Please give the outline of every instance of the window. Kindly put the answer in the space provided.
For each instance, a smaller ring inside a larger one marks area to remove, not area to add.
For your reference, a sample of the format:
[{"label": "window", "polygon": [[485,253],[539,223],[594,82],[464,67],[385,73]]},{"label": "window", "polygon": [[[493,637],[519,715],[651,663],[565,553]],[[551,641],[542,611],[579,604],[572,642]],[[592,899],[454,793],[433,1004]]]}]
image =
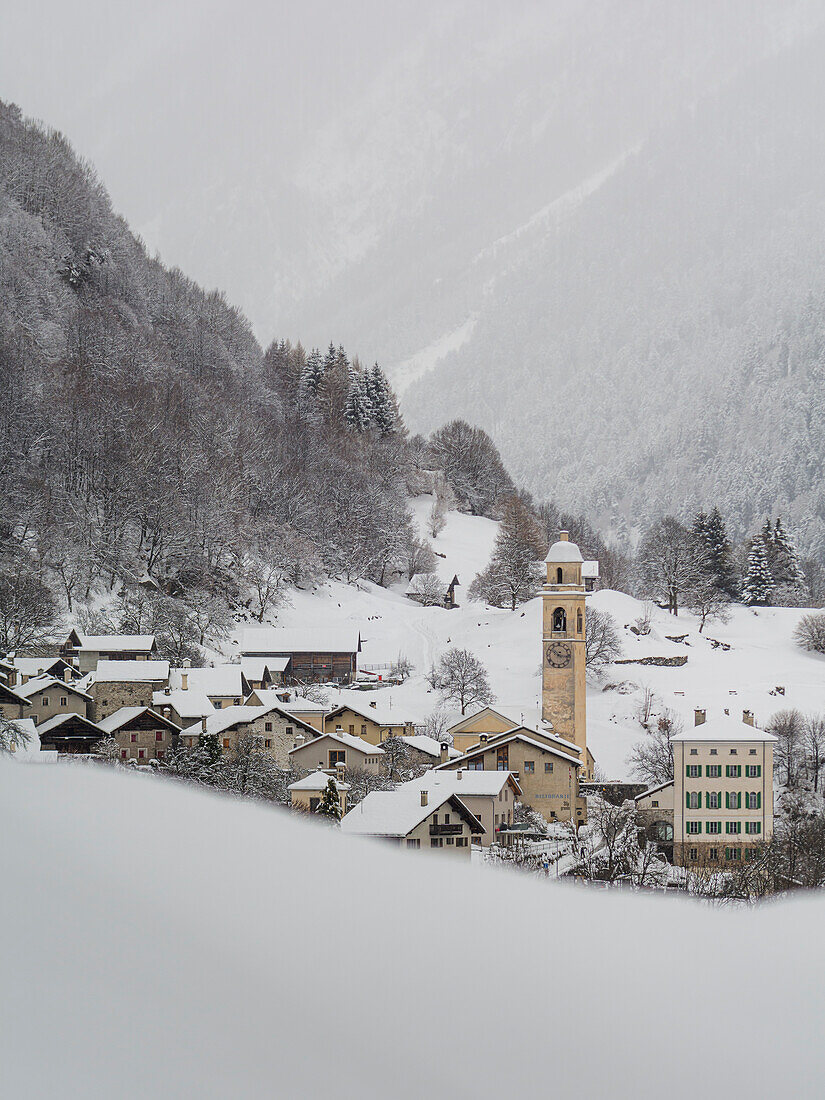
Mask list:
[{"label": "window", "polygon": [[349,724],[348,727],[348,732],[350,735],[354,735],[354,724]]},{"label": "window", "polygon": [[577,610],[577,633],[582,635],[583,623],[583,619],[581,610]]},{"label": "window", "polygon": [[737,847],[736,848],[730,847],[725,849],[725,857],[726,861],[738,861],[741,857],[741,849]]},{"label": "window", "polygon": [[270,749],[272,745],[272,740],[270,739],[265,739],[264,742],[264,746],[266,749]]},{"label": "window", "polygon": [[729,835],[738,835],[741,831],[741,822],[737,821],[726,821],[726,833]]},{"label": "window", "polygon": [[454,838],[452,837],[445,837],[447,846],[453,846],[454,844]]},{"label": "window", "polygon": [[698,849],[694,847],[689,849],[689,859],[692,861],[696,861],[698,858]]},{"label": "window", "polygon": [[710,821],[706,823],[706,833],[711,835],[720,834],[721,832],[721,822],[717,821]]},{"label": "window", "polygon": [[241,705],[242,701],[241,698],[234,698],[233,702],[235,706]]},{"label": "window", "polygon": [[691,765],[687,765],[686,772],[688,778],[697,778],[701,777],[701,765],[689,764]]},{"label": "window", "polygon": [[754,748],[750,748],[749,751],[749,755],[757,755],[757,750]]},{"label": "window", "polygon": [[285,732],[288,737],[292,737],[293,735],[293,727],[289,726],[287,726]]},{"label": "window", "polygon": [[443,842],[442,838],[438,837],[434,837],[430,839],[430,848],[439,848],[443,847]]},{"label": "window", "polygon": [[468,846],[468,838],[464,837],[457,837],[455,840],[456,847],[464,847]]},{"label": "window", "polygon": [[525,769],[525,773],[533,774],[535,770],[535,766],[534,761],[529,761],[525,760],[524,765]]},{"label": "window", "polygon": [[653,808],[658,808],[659,806],[659,801],[657,800],[652,800],[651,804]]},{"label": "window", "polygon": [[557,584],[563,584],[563,571],[561,567],[558,567],[556,572],[557,580]]},{"label": "window", "polygon": [[139,748],[138,751],[138,759],[145,759],[146,754],[146,750],[143,748]]},{"label": "window", "polygon": [[761,792],[746,792],[745,799],[745,807],[748,809],[761,809]]},{"label": "window", "polygon": [[698,750],[695,748],[693,748],[689,750],[689,755],[694,756],[698,755]]},{"label": "window", "polygon": [[436,814],[435,812],[432,817],[432,821],[433,825],[438,825],[439,821],[437,812]]},{"label": "window", "polygon": [[711,847],[708,852],[709,859],[712,861],[718,861],[718,849],[714,847]]},{"label": "window", "polygon": [[554,769],[553,762],[546,762],[544,768],[546,774],[552,773]]},{"label": "window", "polygon": [[108,707],[109,703],[108,699],[103,699],[100,704],[104,707]]},{"label": "window", "polygon": [[706,776],[709,778],[717,778],[721,777],[721,765],[706,765]]},{"label": "window", "polygon": [[451,816],[449,813],[445,813],[444,819],[444,823],[446,824],[450,824]]},{"label": "window", "polygon": [[406,844],[406,848],[420,849],[420,839],[416,838],[408,838]]},{"label": "window", "polygon": [[223,744],[223,748],[226,749],[230,748],[230,739],[228,738],[224,738],[222,744]]},{"label": "window", "polygon": [[41,705],[46,708],[49,704],[49,697],[47,696],[42,696],[41,701]]},{"label": "window", "polygon": [[163,749],[159,749],[156,751],[156,755],[158,759],[164,759],[165,757],[165,752]]},{"label": "window", "polygon": [[367,733],[367,729],[366,724],[362,724],[361,727],[361,736],[365,738]]},{"label": "window", "polygon": [[745,765],[745,776],[748,778],[757,778],[761,777],[761,765]]},{"label": "window", "polygon": [[567,629],[566,614],[563,608],[556,608],[553,614],[553,632],[562,633],[566,633]]},{"label": "window", "polygon": [[497,749],[497,770],[509,770],[509,751],[507,746]]},{"label": "window", "polygon": [[747,821],[745,824],[745,833],[749,835],[757,835],[761,834],[761,822],[755,821]]},{"label": "window", "polygon": [[731,749],[730,750],[729,755],[737,755],[738,753],[737,749],[733,748]]},{"label": "window", "polygon": [[753,848],[745,848],[745,860],[750,861],[754,859],[758,856],[758,850]]},{"label": "window", "polygon": [[480,822],[482,822],[482,815],[480,814],[475,814],[476,819]]},{"label": "window", "polygon": [[706,795],[706,808],[711,809],[721,809],[721,792],[708,792]]},{"label": "window", "polygon": [[329,750],[329,767],[334,767],[339,763],[346,763],[346,755],[344,750]]},{"label": "window", "polygon": [[64,706],[68,705],[68,698],[64,696],[60,698],[60,706]]},{"label": "window", "polygon": [[741,777],[741,765],[726,765],[726,778],[737,778]]},{"label": "window", "polygon": [[127,757],[127,751],[128,750],[125,749],[121,750],[121,759],[126,759]]},{"label": "window", "polygon": [[718,750],[714,748],[713,748],[711,749],[710,750],[710,755],[714,756],[718,755]]},{"label": "window", "polygon": [[725,804],[727,809],[741,809],[741,792],[726,792]]},{"label": "window", "polygon": [[273,723],[270,721],[266,721],[265,724],[265,732],[272,732],[273,728]]},{"label": "window", "polygon": [[[697,809],[701,808],[701,792],[688,792],[686,795],[686,808],[691,809]],[[654,805],[658,805],[658,803],[654,803]]]},{"label": "window", "polygon": [[137,741],[137,734],[133,732],[130,736],[130,742],[132,743],[136,743]]},{"label": "window", "polygon": [[468,770],[476,770],[480,771],[484,770],[484,764],[483,757],[479,757],[474,760],[469,761],[467,766]]},{"label": "window", "polygon": [[701,821],[688,821],[686,824],[686,833],[689,835],[696,835],[701,833]]}]

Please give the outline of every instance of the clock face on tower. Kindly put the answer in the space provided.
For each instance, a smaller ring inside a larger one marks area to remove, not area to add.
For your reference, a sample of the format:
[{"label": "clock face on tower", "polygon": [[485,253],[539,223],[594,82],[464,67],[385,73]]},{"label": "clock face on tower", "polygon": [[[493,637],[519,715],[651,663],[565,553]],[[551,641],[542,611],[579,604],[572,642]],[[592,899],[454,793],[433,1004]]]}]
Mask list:
[{"label": "clock face on tower", "polygon": [[549,665],[555,668],[564,668],[569,666],[571,662],[572,652],[571,647],[564,642],[556,641],[546,646],[546,658]]}]

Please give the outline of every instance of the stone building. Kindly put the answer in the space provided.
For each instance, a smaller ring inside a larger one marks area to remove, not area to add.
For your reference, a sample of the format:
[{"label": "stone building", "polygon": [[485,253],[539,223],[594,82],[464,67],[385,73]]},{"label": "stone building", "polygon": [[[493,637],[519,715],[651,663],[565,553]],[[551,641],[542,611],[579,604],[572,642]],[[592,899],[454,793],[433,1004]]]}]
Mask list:
[{"label": "stone building", "polygon": [[290,752],[298,737],[310,738],[317,736],[317,731],[277,706],[250,706],[242,705],[220,709],[183,730],[182,737],[184,745],[191,747],[196,745],[204,733],[216,736],[219,748],[226,754],[235,753],[242,739],[253,738],[258,747],[271,755],[279,767],[286,768],[290,763]]},{"label": "stone building", "polygon": [[154,692],[166,686],[169,676],[169,665],[168,661],[142,660],[135,661],[119,660],[101,660],[92,674],[79,683],[88,683],[87,690],[93,700],[88,717],[97,723],[124,707],[152,708]]},{"label": "stone building", "polygon": [[148,707],[134,706],[124,706],[96,723],[106,736],[114,738],[117,742],[121,759],[142,762],[167,759],[178,746],[181,731],[177,725]]}]

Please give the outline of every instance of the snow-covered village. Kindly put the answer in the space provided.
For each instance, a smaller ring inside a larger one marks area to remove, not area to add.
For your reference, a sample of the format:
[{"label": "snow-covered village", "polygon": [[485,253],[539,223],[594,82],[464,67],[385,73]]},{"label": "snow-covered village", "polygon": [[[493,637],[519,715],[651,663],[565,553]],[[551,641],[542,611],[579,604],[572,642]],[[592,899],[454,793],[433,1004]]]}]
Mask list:
[{"label": "snow-covered village", "polygon": [[699,0],[693,5],[480,2],[240,4],[37,5],[11,1],[0,36],[0,873],[0,1095],[11,1097],[489,1097],[583,1089],[607,1097],[822,1096],[825,1062],[818,1036],[825,895],[825,268],[825,140],[815,104],[825,101],[825,10],[814,0]]}]

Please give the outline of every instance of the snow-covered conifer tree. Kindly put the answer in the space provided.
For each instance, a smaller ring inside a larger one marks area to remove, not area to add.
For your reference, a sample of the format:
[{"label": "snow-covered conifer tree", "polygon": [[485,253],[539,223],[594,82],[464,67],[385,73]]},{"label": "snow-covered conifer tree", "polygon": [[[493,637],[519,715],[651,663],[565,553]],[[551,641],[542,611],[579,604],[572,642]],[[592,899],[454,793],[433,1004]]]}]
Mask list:
[{"label": "snow-covered conifer tree", "polygon": [[316,813],[321,816],[336,822],[340,820],[341,816],[341,809],[339,796],[335,780],[330,776],[321,797]]},{"label": "snow-covered conifer tree", "polygon": [[372,410],[373,423],[382,436],[390,434],[396,429],[398,417],[394,395],[387,378],[376,362],[366,375]]},{"label": "snow-covered conifer tree", "polygon": [[299,398],[311,400],[315,398],[324,375],[325,366],[319,351],[316,347],[308,357],[299,377]]},{"label": "snow-covered conifer tree", "polygon": [[742,596],[745,603],[749,605],[768,605],[774,585],[768,562],[768,556],[763,535],[759,534],[754,538],[749,553],[747,567],[742,587]]},{"label": "snow-covered conifer tree", "polygon": [[362,433],[369,428],[373,420],[373,412],[366,374],[352,372],[345,406],[344,419],[350,429]]}]

